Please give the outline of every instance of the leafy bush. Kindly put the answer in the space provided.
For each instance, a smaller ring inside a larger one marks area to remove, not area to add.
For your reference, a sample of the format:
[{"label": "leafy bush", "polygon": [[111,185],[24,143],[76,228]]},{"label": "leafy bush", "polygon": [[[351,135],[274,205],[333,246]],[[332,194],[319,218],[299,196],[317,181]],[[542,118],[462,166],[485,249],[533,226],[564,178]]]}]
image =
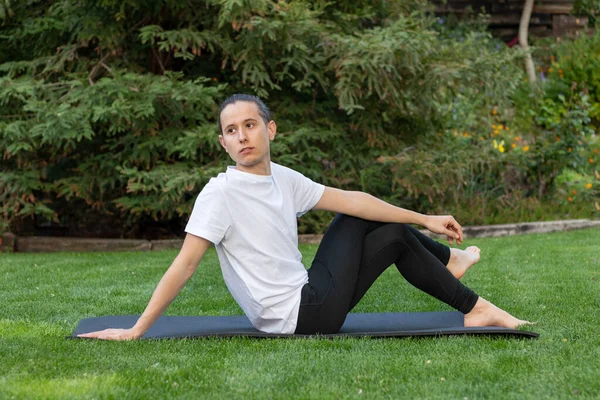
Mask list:
[{"label": "leafy bush", "polygon": [[596,0],[575,0],[573,5],[575,10],[573,10],[576,15],[581,15],[586,16],[590,18],[590,22],[592,26],[596,25],[600,16],[600,1]]},{"label": "leafy bush", "polygon": [[[400,205],[426,212],[465,212],[465,223],[499,218],[502,204],[515,204],[529,196],[531,168],[510,158],[518,152],[506,142],[516,133],[490,131],[490,127],[516,118],[515,127],[530,125],[536,131],[562,134],[588,113],[593,119],[593,100],[575,99],[580,114],[569,108],[567,125],[551,125],[552,118],[563,115],[555,96],[537,120],[515,113],[512,100],[522,80],[520,52],[507,48],[481,29],[449,28],[428,14],[427,2],[315,1],[274,2],[265,0],[145,1],[18,2],[6,0],[0,4],[0,150],[4,158],[0,170],[0,221],[18,233],[34,218],[49,219],[77,233],[96,234],[127,236],[158,235],[135,227],[173,224],[179,233],[192,208],[193,200],[206,181],[231,162],[218,144],[215,119],[218,103],[232,92],[252,92],[265,98],[275,113],[279,134],[272,148],[273,160],[288,165],[323,183],[347,189],[363,189]],[[330,216],[317,212],[301,219],[300,232],[321,232]],[[469,218],[464,210],[465,202],[484,210]],[[524,132],[520,143],[534,143]]]}]

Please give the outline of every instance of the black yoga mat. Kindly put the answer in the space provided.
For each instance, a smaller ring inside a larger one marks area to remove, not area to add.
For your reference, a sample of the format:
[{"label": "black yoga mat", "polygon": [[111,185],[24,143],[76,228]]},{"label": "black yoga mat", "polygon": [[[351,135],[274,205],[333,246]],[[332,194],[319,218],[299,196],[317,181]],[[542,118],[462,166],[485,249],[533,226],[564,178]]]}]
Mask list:
[{"label": "black yoga mat", "polygon": [[[410,313],[349,313],[340,331],[334,334],[313,335],[327,338],[348,336],[361,337],[391,337],[457,335],[464,334],[503,335],[536,338],[539,334],[532,332],[499,327],[464,327],[464,315],[459,312],[412,312]],[[280,337],[307,337],[312,335],[301,335],[271,334],[257,331],[245,316],[161,316],[141,339],[175,338],[220,337],[233,337],[237,336],[269,338]],[[66,338],[77,338],[76,335],[111,328],[131,328],[140,316],[134,315],[128,316],[107,316],[84,319],[80,321],[73,334]]]}]

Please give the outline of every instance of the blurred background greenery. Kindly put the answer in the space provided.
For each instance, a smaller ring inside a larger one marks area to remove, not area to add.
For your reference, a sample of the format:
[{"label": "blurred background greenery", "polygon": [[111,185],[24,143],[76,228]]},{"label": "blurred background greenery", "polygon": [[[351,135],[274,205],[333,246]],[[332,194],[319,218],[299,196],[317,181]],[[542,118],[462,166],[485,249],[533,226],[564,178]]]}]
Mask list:
[{"label": "blurred background greenery", "polygon": [[[279,133],[272,145],[273,160],[302,172],[315,181],[345,189],[366,191],[396,205],[429,214],[451,213],[464,225],[600,217],[600,144],[597,133],[600,123],[600,33],[593,28],[600,10],[600,1],[575,1],[573,12],[585,15],[589,23],[579,34],[568,37],[529,38],[539,79],[533,86],[524,72],[524,52],[489,33],[486,15],[478,12],[439,16],[428,1],[362,1],[176,0],[26,1],[2,0],[0,10],[0,232],[157,239],[181,235],[196,196],[206,182],[232,162],[219,146],[216,120],[219,103],[232,93],[251,93],[262,97],[274,112]],[[323,232],[332,215],[315,211],[299,220],[300,233]]]}]

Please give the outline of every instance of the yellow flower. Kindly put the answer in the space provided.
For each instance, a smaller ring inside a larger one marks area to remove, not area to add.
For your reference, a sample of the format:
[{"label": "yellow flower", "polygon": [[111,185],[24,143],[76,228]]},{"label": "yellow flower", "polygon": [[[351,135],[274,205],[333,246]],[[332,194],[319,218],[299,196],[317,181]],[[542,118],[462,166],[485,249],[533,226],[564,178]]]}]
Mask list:
[{"label": "yellow flower", "polygon": [[523,151],[528,152],[530,148],[530,147],[526,145],[526,146],[523,147]]},{"label": "yellow flower", "polygon": [[548,70],[549,73],[552,73],[553,71],[552,67],[551,69],[550,67]]},{"label": "yellow flower", "polygon": [[591,189],[593,185],[591,183],[587,183],[585,186],[586,189]]},{"label": "yellow flower", "polygon": [[504,129],[507,131],[509,131],[510,130],[508,126],[507,125]]},{"label": "yellow flower", "polygon": [[498,126],[498,130],[501,130],[505,127],[501,124],[499,125]]},{"label": "yellow flower", "polygon": [[512,143],[511,147],[513,148],[513,149],[517,147],[516,143]]},{"label": "yellow flower", "polygon": [[504,145],[504,141],[501,141],[499,144],[495,139],[493,142],[494,148],[498,150],[499,152],[504,153],[505,151]]},{"label": "yellow flower", "polygon": [[493,127],[491,128],[495,130],[496,129],[496,125],[494,124],[493,123],[491,127]]}]

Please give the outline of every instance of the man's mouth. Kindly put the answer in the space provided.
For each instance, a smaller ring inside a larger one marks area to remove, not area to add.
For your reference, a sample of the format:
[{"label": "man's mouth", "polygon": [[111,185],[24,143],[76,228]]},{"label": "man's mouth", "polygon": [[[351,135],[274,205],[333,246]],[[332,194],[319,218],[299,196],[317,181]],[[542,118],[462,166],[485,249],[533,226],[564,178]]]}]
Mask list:
[{"label": "man's mouth", "polygon": [[245,153],[250,151],[254,149],[253,147],[243,147],[245,148],[241,149],[239,153]]}]

